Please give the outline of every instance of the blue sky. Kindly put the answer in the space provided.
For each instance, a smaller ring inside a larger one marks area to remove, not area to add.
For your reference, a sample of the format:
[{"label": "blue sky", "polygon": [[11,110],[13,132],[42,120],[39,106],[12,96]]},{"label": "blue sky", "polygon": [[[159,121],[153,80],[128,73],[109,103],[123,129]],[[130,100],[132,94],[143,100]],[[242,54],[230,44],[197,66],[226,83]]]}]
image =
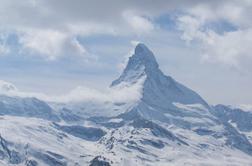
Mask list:
[{"label": "blue sky", "polygon": [[189,0],[173,1],[157,0],[153,5],[152,1],[122,1],[110,0],[105,2],[78,0],[69,1],[65,0],[60,1],[54,0],[30,0],[23,2],[16,0],[0,0],[1,4],[0,11],[0,80],[4,80],[14,84],[23,91],[42,92],[50,95],[66,93],[78,86],[86,86],[101,89],[108,86],[121,72],[124,64],[133,48],[136,41],[144,42],[154,53],[164,73],[173,77],[180,82],[195,90],[211,103],[238,104],[252,104],[252,95],[251,90],[252,76],[251,72],[252,68],[252,25],[251,21],[252,15],[252,3],[246,0],[238,1],[234,0],[228,1],[199,1]]}]

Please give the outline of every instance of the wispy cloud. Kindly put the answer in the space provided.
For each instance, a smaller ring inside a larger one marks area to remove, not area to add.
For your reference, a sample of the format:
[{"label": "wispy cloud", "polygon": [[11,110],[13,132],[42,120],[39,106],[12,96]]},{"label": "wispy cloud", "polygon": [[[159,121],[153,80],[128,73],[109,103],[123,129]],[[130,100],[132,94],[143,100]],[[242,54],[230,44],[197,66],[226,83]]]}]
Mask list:
[{"label": "wispy cloud", "polygon": [[135,13],[130,11],[126,11],[123,13],[123,17],[129,25],[133,30],[133,32],[140,35],[140,34],[144,33],[148,33],[154,30],[155,29],[155,25],[151,22],[151,20],[143,16],[135,14]]},{"label": "wispy cloud", "polygon": [[[247,1],[242,1],[239,3],[235,3],[235,1],[225,2],[225,5],[221,5],[217,6],[209,4],[199,4],[189,9],[183,14],[177,18],[178,29],[182,31],[182,39],[188,42],[198,42],[201,48],[202,52],[202,58],[204,61],[217,62],[227,65],[233,66],[237,68],[241,68],[241,64],[244,59],[248,58],[252,58],[251,51],[252,53],[252,49],[250,46],[252,42],[252,26],[250,22],[250,18],[248,10],[251,10],[251,6],[252,4]],[[238,28],[230,30],[227,30],[222,33],[217,32],[214,26],[208,26],[217,22],[222,22],[224,21]]]}]

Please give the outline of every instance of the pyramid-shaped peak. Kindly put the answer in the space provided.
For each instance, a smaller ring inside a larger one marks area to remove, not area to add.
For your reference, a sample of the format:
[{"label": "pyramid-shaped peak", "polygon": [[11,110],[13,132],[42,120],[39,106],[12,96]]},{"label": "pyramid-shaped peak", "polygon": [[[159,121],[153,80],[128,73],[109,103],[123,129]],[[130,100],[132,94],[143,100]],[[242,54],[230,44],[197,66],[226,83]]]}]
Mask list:
[{"label": "pyramid-shaped peak", "polygon": [[146,45],[142,43],[138,43],[135,48],[135,53],[146,52],[150,52],[150,51]]},{"label": "pyramid-shaped peak", "polygon": [[133,54],[131,58],[130,56],[129,63],[132,61],[138,64],[144,65],[146,69],[147,68],[158,68],[158,64],[155,58],[153,53],[152,52],[145,44],[141,43],[140,43],[136,45],[134,55]]},{"label": "pyramid-shaped peak", "polygon": [[150,73],[155,73],[160,72],[158,64],[152,52],[152,51],[149,50],[147,46],[141,43],[139,43],[135,48],[134,54],[129,58],[128,63],[122,74],[117,80],[113,81],[111,86],[114,86],[119,84],[122,82],[134,83],[144,76],[147,76],[154,75]]},{"label": "pyramid-shaped peak", "polygon": [[174,108],[173,103],[192,104],[201,104],[209,108],[208,104],[195,92],[174,80],[172,77],[164,75],[162,71],[159,68],[155,58],[153,54],[144,44],[141,43],[136,46],[134,54],[129,58],[128,63],[126,67],[123,72],[119,78],[112,82],[111,87],[121,85],[123,86],[128,85],[134,85],[137,83],[142,83],[143,87],[143,95],[141,100],[151,105],[162,106],[165,108]]}]

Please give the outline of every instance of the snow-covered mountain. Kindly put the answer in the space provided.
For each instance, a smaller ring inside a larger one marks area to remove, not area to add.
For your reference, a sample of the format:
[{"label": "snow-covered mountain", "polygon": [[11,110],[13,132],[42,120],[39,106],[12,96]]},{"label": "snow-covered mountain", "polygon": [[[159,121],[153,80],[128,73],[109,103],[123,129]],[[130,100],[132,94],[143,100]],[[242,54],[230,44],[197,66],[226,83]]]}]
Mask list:
[{"label": "snow-covered mountain", "polygon": [[59,119],[54,113],[53,109],[45,102],[35,98],[27,98],[13,97],[2,95],[0,95],[0,115],[9,115],[13,116],[30,117],[40,118],[42,119],[55,121],[59,121]]},{"label": "snow-covered mountain", "polygon": [[[169,76],[165,76],[159,68],[158,64],[152,52],[143,44],[138,44],[135,49],[135,52],[133,56],[129,58],[129,62],[122,75],[116,80],[112,82],[112,87],[119,86],[127,84],[133,85],[140,80],[144,80],[142,87],[142,97],[138,104],[135,108],[131,110],[131,113],[135,112],[140,115],[147,119],[151,120],[155,120],[167,122],[171,121],[171,118],[190,116],[198,117],[193,115],[202,116],[211,116],[208,111],[209,107],[207,103],[196,93],[190,89],[177,82]],[[185,111],[179,107],[189,106],[189,105],[197,107],[198,106],[199,113]]]},{"label": "snow-covered mountain", "polygon": [[252,165],[252,129],[251,125],[252,119],[251,113],[221,105],[211,106],[197,93],[166,75],[161,71],[153,54],[144,44],[138,44],[133,55],[129,59],[127,66],[120,77],[111,83],[110,88],[114,91],[124,91],[123,95],[131,95],[132,89],[139,92],[141,96],[135,100],[120,101],[116,100],[102,101],[84,101],[61,103],[53,102],[47,103],[35,98],[12,97],[4,95],[0,96],[0,165],[25,165],[29,166],[44,165],[54,166],[59,165],[99,165],[103,166],[116,165],[230,165]]},{"label": "snow-covered mountain", "polygon": [[202,105],[207,106],[207,104],[199,95],[188,88],[177,82],[169,76],[165,76],[159,68],[159,66],[153,54],[145,45],[140,43],[136,46],[134,55],[129,58],[128,64],[122,74],[117,80],[113,81],[111,87],[126,83],[133,84],[137,82],[143,78],[145,79],[143,86],[143,99],[142,97],[143,102],[150,104],[167,107],[173,107],[174,102],[186,104],[193,104],[197,103]]}]

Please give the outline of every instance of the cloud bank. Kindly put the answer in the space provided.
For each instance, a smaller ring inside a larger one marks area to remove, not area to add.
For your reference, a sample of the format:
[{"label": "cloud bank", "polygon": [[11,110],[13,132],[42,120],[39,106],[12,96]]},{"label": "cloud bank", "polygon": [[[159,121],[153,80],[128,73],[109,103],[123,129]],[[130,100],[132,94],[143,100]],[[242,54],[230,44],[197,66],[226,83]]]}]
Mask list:
[{"label": "cloud bank", "polygon": [[[132,35],[143,36],[150,33],[158,31],[162,33],[158,22],[154,21],[159,17],[166,14],[178,13],[174,20],[178,23],[177,29],[182,31],[182,39],[187,41],[198,41],[203,51],[202,55],[204,60],[218,62],[234,66],[238,66],[241,60],[245,57],[251,58],[250,52],[252,24],[251,22],[252,14],[252,2],[247,0],[218,0],[208,1],[192,0],[170,1],[158,0],[154,2],[150,0],[124,1],[111,0],[107,1],[99,1],[95,0],[91,2],[86,0],[75,0],[71,1],[65,0],[29,0],[24,2],[17,0],[1,0],[0,32],[9,32],[18,34],[20,44],[23,52],[45,57],[46,59],[53,60],[65,55],[76,55],[87,56],[89,53],[83,44],[78,40],[78,36],[86,37],[91,35],[104,34],[119,36],[125,36]],[[2,38],[0,36],[0,54],[8,54],[10,50]],[[229,24],[223,27],[223,33],[217,33],[215,24],[219,22],[225,22]],[[228,25],[236,27],[231,30],[226,29]]]},{"label": "cloud bank", "polygon": [[78,87],[72,90],[68,93],[63,95],[54,96],[48,95],[42,93],[26,92],[21,91],[18,89],[11,83],[1,80],[0,81],[0,94],[9,96],[14,97],[34,97],[48,102],[67,103],[72,103],[91,102],[104,103],[108,102],[115,103],[122,103],[137,102],[142,96],[142,87],[144,80],[144,78],[137,83],[133,85],[128,86],[130,85],[125,84],[115,87],[108,88],[104,90],[103,91],[92,88],[81,86]]}]

